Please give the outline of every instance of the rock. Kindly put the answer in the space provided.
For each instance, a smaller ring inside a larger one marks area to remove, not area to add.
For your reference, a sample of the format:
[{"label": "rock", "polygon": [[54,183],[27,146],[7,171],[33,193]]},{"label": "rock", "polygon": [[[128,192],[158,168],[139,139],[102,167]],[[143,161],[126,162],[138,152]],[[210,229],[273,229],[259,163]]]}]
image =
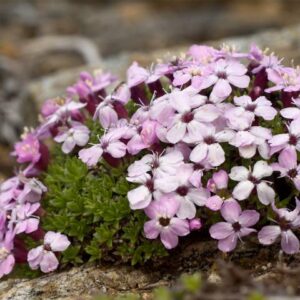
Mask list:
[{"label": "rock", "polygon": [[[91,71],[98,68],[110,71],[113,73],[121,76],[121,78],[125,78],[125,72],[129,65],[135,60],[145,66],[150,66],[152,62],[155,62],[157,58],[162,58],[173,55],[178,54],[187,50],[188,46],[177,47],[157,50],[143,53],[137,52],[129,53],[125,53],[109,58],[98,64],[79,67],[61,71],[49,76],[45,76],[40,79],[35,80],[30,83],[29,88],[30,95],[39,106],[45,99],[63,94],[67,86],[75,82],[81,70]],[[218,47],[223,43],[227,43],[235,46],[242,51],[248,50],[251,44],[255,43],[263,48],[268,47],[280,57],[284,57],[287,64],[293,59],[295,63],[300,63],[300,24],[280,30],[270,30],[244,37],[236,37],[228,38],[216,41],[209,41],[206,43]]]},{"label": "rock", "polygon": [[153,285],[158,284],[160,280],[159,273],[155,272],[145,272],[141,270],[123,266],[107,268],[92,266],[73,267],[71,270],[59,273],[55,273],[31,280],[25,280],[11,279],[0,282],[1,300],[20,300],[65,299],[73,299],[80,296],[89,296],[106,293],[112,294],[119,293],[123,293],[127,291],[138,292],[148,291]]}]

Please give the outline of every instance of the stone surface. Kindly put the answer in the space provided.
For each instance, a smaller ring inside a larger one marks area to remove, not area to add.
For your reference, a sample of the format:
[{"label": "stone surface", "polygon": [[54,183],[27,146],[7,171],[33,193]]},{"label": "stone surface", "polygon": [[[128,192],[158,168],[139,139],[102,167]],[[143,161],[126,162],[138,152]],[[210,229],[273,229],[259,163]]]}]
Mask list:
[{"label": "stone surface", "polygon": [[[91,71],[98,68],[110,71],[121,76],[121,78],[125,78],[125,70],[135,60],[145,66],[150,66],[152,62],[155,62],[157,58],[163,58],[172,56],[186,51],[189,45],[164,49],[147,52],[139,52],[123,53],[106,59],[101,63],[93,65],[87,65],[57,72],[53,75],[45,76],[39,79],[32,81],[29,86],[29,91],[31,96],[39,106],[47,98],[63,94],[67,85],[74,83],[78,76],[81,70],[86,70]],[[263,48],[268,48],[280,57],[285,57],[285,63],[289,64],[293,59],[295,64],[300,63],[300,25],[297,25],[279,30],[270,30],[248,36],[227,38],[216,41],[209,41],[204,43],[218,47],[224,43],[229,44],[234,46],[242,51],[247,51],[253,42]]]}]

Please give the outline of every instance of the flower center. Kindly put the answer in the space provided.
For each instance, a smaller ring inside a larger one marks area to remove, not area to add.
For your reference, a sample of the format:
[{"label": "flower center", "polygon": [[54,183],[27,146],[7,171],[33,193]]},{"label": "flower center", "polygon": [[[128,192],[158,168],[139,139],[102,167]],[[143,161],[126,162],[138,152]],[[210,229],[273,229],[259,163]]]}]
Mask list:
[{"label": "flower center", "polygon": [[195,171],[198,170],[203,170],[204,168],[204,166],[199,163],[198,164],[194,164],[193,168]]},{"label": "flower center", "polygon": [[255,108],[256,110],[256,105],[254,104],[249,104],[248,106],[247,104],[246,110],[253,112],[254,112]]},{"label": "flower center", "polygon": [[181,186],[177,188],[176,192],[181,196],[186,196],[188,192],[188,188],[185,186]]},{"label": "flower center", "polygon": [[107,147],[108,147],[109,143],[105,141],[101,143],[101,146],[104,151]]},{"label": "flower center", "polygon": [[235,232],[236,232],[240,231],[241,227],[241,225],[237,222],[235,223],[233,223],[232,226]]},{"label": "flower center", "polygon": [[205,143],[209,145],[215,143],[215,138],[211,136],[209,136],[205,138],[204,141]]},{"label": "flower center", "polygon": [[168,226],[170,223],[170,218],[168,218],[160,217],[159,220],[159,224],[164,227]]},{"label": "flower center", "polygon": [[296,169],[292,169],[288,171],[288,176],[292,178],[295,178],[298,174],[297,170]]},{"label": "flower center", "polygon": [[218,78],[223,79],[227,79],[227,75],[225,71],[221,71],[217,73]]},{"label": "flower center", "polygon": [[297,137],[294,135],[290,135],[289,143],[292,145],[296,145],[298,141]]},{"label": "flower center", "polygon": [[145,185],[149,190],[151,192],[155,191],[154,190],[154,184],[152,180],[150,179],[148,180],[147,181]]},{"label": "flower center", "polygon": [[51,251],[51,248],[49,244],[45,244],[44,246],[44,250],[49,251]]},{"label": "flower center", "polygon": [[289,223],[284,219],[283,218],[279,220],[279,225],[282,231],[286,231],[290,229],[291,228]]},{"label": "flower center", "polygon": [[187,123],[191,122],[194,118],[194,116],[192,112],[187,112],[189,113],[185,113],[182,117],[182,122]]},{"label": "flower center", "polygon": [[256,178],[251,174],[250,174],[248,178],[249,180],[250,181],[255,184],[259,183],[258,182],[258,179]]}]

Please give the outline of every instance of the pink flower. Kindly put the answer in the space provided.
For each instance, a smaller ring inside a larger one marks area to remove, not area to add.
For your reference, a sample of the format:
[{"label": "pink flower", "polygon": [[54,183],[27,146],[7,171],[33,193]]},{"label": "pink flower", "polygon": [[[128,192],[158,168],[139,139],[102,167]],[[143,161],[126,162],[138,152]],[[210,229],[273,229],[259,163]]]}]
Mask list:
[{"label": "pink flower", "polygon": [[193,164],[184,164],[179,166],[176,172],[176,175],[168,176],[163,176],[155,180],[155,187],[161,191],[165,193],[172,193],[173,197],[179,200],[180,206],[177,212],[177,216],[182,219],[191,219],[195,217],[196,213],[196,209],[195,205],[201,206],[205,205],[207,199],[210,195],[209,190],[202,188],[196,188],[191,184],[190,179],[194,171]]},{"label": "pink flower", "polygon": [[276,85],[265,90],[268,93],[280,90],[284,90],[285,92],[289,92],[300,91],[300,74],[298,69],[285,67],[277,67],[276,69],[272,68],[267,69],[268,79]]},{"label": "pink flower", "polygon": [[296,151],[292,148],[285,148],[280,154],[278,159],[278,163],[274,163],[271,165],[274,171],[276,171],[280,172],[280,176],[282,177],[286,177],[290,178],[293,182],[298,191],[300,191],[300,165],[297,164],[297,155]]},{"label": "pink flower", "polygon": [[20,185],[20,181],[17,175],[14,177],[10,178],[5,181],[1,183],[0,188],[0,206],[4,208],[7,205],[14,199],[15,200],[18,196],[20,192],[19,185]]},{"label": "pink flower", "polygon": [[228,180],[229,180],[227,172],[224,170],[220,170],[217,172],[213,173],[213,174],[212,178],[209,179],[207,183],[207,187],[211,192],[215,193],[218,191],[225,189],[227,189],[228,184]]},{"label": "pink flower", "polygon": [[210,47],[203,45],[193,45],[189,48],[188,53],[194,60],[204,64],[209,63],[215,60],[216,55],[217,51],[212,47]]},{"label": "pink flower", "polygon": [[292,102],[296,107],[289,107],[285,108],[280,111],[281,116],[287,119],[293,119],[291,120],[299,119],[300,117],[300,98],[295,98],[297,99],[293,99]]},{"label": "pink flower", "polygon": [[26,202],[35,203],[40,201],[43,193],[45,193],[47,190],[46,186],[40,181],[35,178],[31,178],[29,179],[22,176],[21,177],[21,181],[23,182],[24,186],[20,193],[19,192],[17,199],[19,204],[20,202],[21,204]]},{"label": "pink flower", "polygon": [[94,120],[99,119],[99,121],[103,128],[107,129],[108,128],[113,124],[117,122],[118,118],[118,115],[113,106],[113,100],[110,98],[112,97],[106,97],[97,107],[94,116]]},{"label": "pink flower", "polygon": [[12,270],[14,266],[15,262],[15,258],[11,252],[13,248],[13,242],[15,235],[16,234],[12,231],[7,231],[5,235],[5,238],[0,241],[0,278],[1,278],[5,275],[9,274]]},{"label": "pink flower", "polygon": [[190,231],[194,231],[198,230],[202,227],[202,223],[200,219],[201,218],[196,218],[189,220],[189,225]]},{"label": "pink flower", "polygon": [[182,140],[188,142],[192,134],[198,130],[200,122],[196,117],[193,110],[194,109],[205,103],[206,98],[205,96],[197,95],[192,96],[187,90],[181,91],[174,90],[169,96],[170,98],[169,102],[171,106],[175,111],[175,113],[171,120],[171,124],[167,128],[166,138],[170,143],[174,144]]},{"label": "pink flower", "polygon": [[283,149],[290,146],[294,148],[296,148],[296,150],[300,151],[300,122],[296,119],[291,122],[289,126],[287,126],[288,130],[288,133],[284,133],[275,135],[269,140],[269,143],[271,147],[271,152],[272,154],[282,150]]},{"label": "pink flower", "polygon": [[129,166],[128,171],[128,175],[131,179],[143,176],[148,172],[152,172],[156,177],[161,177],[165,175],[175,175],[179,166],[183,164],[183,156],[181,152],[176,150],[173,150],[168,152],[163,155],[153,154],[147,154],[140,160],[135,161],[132,165]]},{"label": "pink flower", "polygon": [[24,232],[26,233],[30,233],[36,231],[38,228],[39,222],[39,218],[33,215],[38,209],[39,209],[40,205],[39,203],[29,204],[31,203],[25,203],[27,204],[18,205],[12,212],[10,222],[15,223],[16,223],[15,228],[16,235]]},{"label": "pink flower", "polygon": [[233,250],[236,246],[237,240],[254,232],[257,231],[251,227],[257,223],[259,219],[259,213],[254,210],[246,210],[242,212],[241,208],[237,201],[233,199],[225,201],[221,209],[221,216],[227,221],[217,223],[211,226],[210,230],[209,230],[211,237],[218,240],[218,247],[221,251],[225,252],[229,252]]},{"label": "pink flower", "polygon": [[146,215],[151,219],[144,224],[144,230],[145,236],[149,239],[156,239],[159,235],[163,244],[167,249],[171,249],[177,246],[178,242],[178,236],[184,236],[188,235],[190,231],[189,224],[187,220],[182,220],[174,217],[177,212],[180,205],[178,201],[171,197],[163,197],[160,199],[152,202],[145,210]]},{"label": "pink flower", "polygon": [[288,254],[294,254],[299,252],[299,241],[297,237],[292,230],[300,228],[300,214],[299,216],[300,208],[300,204],[298,199],[296,199],[296,207],[293,211],[289,211],[287,208],[283,208],[277,209],[274,203],[272,205],[273,211],[277,214],[276,220],[278,221],[278,225],[269,225],[265,226],[259,231],[258,236],[259,242],[264,245],[268,245],[272,244],[277,240],[280,235],[281,237],[281,247],[284,252]]},{"label": "pink flower", "polygon": [[60,122],[64,123],[72,114],[73,113],[77,112],[82,108],[86,106],[86,104],[80,103],[73,101],[67,101],[62,104],[54,113],[46,117],[45,121],[40,127],[37,134],[42,136],[51,128],[55,125],[56,125]]},{"label": "pink flower", "polygon": [[228,97],[232,93],[232,89],[231,85],[235,86],[239,88],[247,88],[251,79],[246,75],[247,71],[244,65],[240,64],[239,62],[220,59],[214,63],[210,65],[211,70],[209,75],[205,79],[201,80],[199,85],[195,85],[194,88],[205,89],[213,85],[212,94],[218,99],[223,100]]},{"label": "pink flower", "polygon": [[62,127],[59,132],[54,139],[55,141],[59,143],[63,143],[62,146],[62,151],[67,154],[71,152],[74,148],[76,145],[82,147],[86,145],[89,139],[90,130],[84,125],[78,122],[73,121],[71,124],[71,128]]},{"label": "pink flower", "polygon": [[251,112],[242,107],[233,107],[227,110],[226,110],[224,115],[227,122],[227,126],[231,129],[239,131],[242,131],[248,129],[252,124],[254,120],[255,115]]},{"label": "pink flower", "polygon": [[17,162],[20,163],[34,163],[38,162],[41,156],[40,149],[40,143],[38,139],[35,134],[31,133],[25,133],[22,137],[22,141],[16,143],[14,147],[15,151],[12,154],[17,157]]},{"label": "pink flower", "polygon": [[273,120],[277,113],[276,109],[272,107],[272,103],[263,96],[259,97],[254,101],[248,96],[242,96],[238,97],[234,97],[234,102],[237,106],[241,106],[242,107],[247,111],[251,112],[254,116],[262,117],[265,120],[269,120],[267,121]]},{"label": "pink flower", "polygon": [[40,268],[42,272],[46,273],[51,272],[57,269],[59,263],[57,257],[53,252],[60,252],[64,251],[69,247],[70,243],[67,237],[61,233],[57,233],[50,231],[45,234],[44,240],[44,245],[36,248],[31,249],[28,253],[27,259],[30,267],[34,270]]},{"label": "pink flower", "polygon": [[127,148],[129,153],[133,155],[137,154],[138,153],[143,149],[149,148],[151,146],[158,141],[158,139],[156,133],[156,127],[157,123],[154,121],[149,120],[145,120],[139,127],[134,135],[127,144]]},{"label": "pink flower", "polygon": [[215,167],[221,165],[225,160],[225,153],[222,147],[219,143],[229,141],[233,138],[234,134],[232,130],[225,130],[217,132],[216,128],[212,125],[208,124],[204,125],[205,124],[199,124],[198,129],[198,140],[196,141],[197,145],[192,151],[190,155],[190,161],[197,163],[205,159],[206,159],[208,163]]},{"label": "pink flower", "polygon": [[218,193],[223,191],[227,189],[228,183],[228,175],[226,171],[222,170],[219,171],[214,173],[212,177],[208,180],[207,184],[207,188],[212,192],[218,195],[214,195],[208,198],[206,202],[206,207],[213,211],[217,211],[221,208],[225,198],[221,198],[218,194]]},{"label": "pink flower", "polygon": [[187,83],[191,81],[191,84],[194,85],[194,80],[201,80],[201,78],[204,74],[203,75],[204,70],[205,70],[203,66],[199,64],[193,64],[193,63],[184,68],[173,73],[174,77],[173,84],[175,86],[182,86]]},{"label": "pink flower", "polygon": [[131,190],[127,193],[127,197],[130,205],[130,208],[134,210],[137,209],[142,209],[148,207],[153,198],[152,194],[155,192],[154,181],[152,177],[148,174],[144,174],[143,176],[135,177],[127,177],[127,180],[131,182],[140,183],[141,185],[135,189]]},{"label": "pink flower", "polygon": [[257,126],[253,126],[245,130],[237,132],[234,137],[228,144],[235,146],[239,151],[240,156],[247,159],[251,158],[255,155],[257,150],[262,158],[269,159],[271,155],[270,151],[270,147],[268,142],[272,137],[272,133],[270,129],[265,127]]},{"label": "pink flower", "polygon": [[46,118],[51,115],[55,113],[60,107],[60,98],[55,98],[53,99],[49,99],[44,102],[41,108],[41,115],[45,118]]},{"label": "pink flower", "polygon": [[93,75],[93,76],[87,72],[83,72],[80,74],[80,78],[78,82],[72,86],[67,89],[68,95],[73,98],[75,96],[82,102],[86,104],[88,111],[92,114],[94,114],[97,104],[101,101],[101,97],[105,95],[104,89],[115,81],[117,78],[110,73],[105,73],[100,70],[96,70]]},{"label": "pink flower", "polygon": [[234,187],[232,195],[235,199],[239,200],[243,200],[247,199],[250,195],[253,189],[256,188],[257,194],[259,200],[262,204],[267,205],[273,202],[275,198],[275,194],[274,190],[270,187],[266,181],[261,180],[262,178],[271,176],[273,172],[272,167],[268,165],[266,161],[259,161],[255,163],[252,173],[246,167],[242,166],[236,166],[232,168],[229,175],[230,179],[240,182]]},{"label": "pink flower", "polygon": [[126,145],[119,140],[122,138],[123,132],[122,130],[114,130],[110,132],[101,136],[100,143],[92,146],[92,147],[85,149],[79,150],[79,158],[90,167],[96,165],[104,153],[108,154],[115,158],[120,158],[126,155]]}]

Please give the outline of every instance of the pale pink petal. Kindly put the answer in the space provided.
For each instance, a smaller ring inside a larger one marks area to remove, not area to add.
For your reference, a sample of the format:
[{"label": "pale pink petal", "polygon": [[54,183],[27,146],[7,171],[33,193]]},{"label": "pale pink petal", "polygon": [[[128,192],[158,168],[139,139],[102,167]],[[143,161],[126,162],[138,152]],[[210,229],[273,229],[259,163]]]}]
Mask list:
[{"label": "pale pink petal", "polygon": [[4,275],[8,275],[12,270],[15,264],[15,260],[14,256],[10,254],[10,255],[0,263],[0,277]]},{"label": "pale pink petal", "polygon": [[200,143],[193,149],[190,155],[190,160],[193,162],[200,162],[206,158],[208,151],[208,145],[204,143]]},{"label": "pale pink petal", "polygon": [[220,98],[225,98],[229,96],[231,94],[232,90],[231,86],[230,85],[227,80],[223,79],[218,79],[218,80],[214,87],[212,91],[213,94]]},{"label": "pale pink petal", "polygon": [[160,237],[163,244],[167,249],[171,249],[176,247],[178,244],[178,236],[175,234],[170,230],[166,230],[161,232]]},{"label": "pale pink petal", "polygon": [[194,188],[192,189],[190,188],[188,193],[186,197],[189,201],[191,201],[197,205],[199,206],[203,206],[207,203],[206,202],[210,195],[210,193],[207,189],[203,188],[197,188],[199,189]]},{"label": "pale pink petal", "polygon": [[239,217],[241,213],[241,208],[238,202],[232,199],[224,202],[221,208],[221,214],[224,219],[228,222],[230,223],[234,223],[238,222]]},{"label": "pale pink petal", "polygon": [[247,88],[249,85],[250,79],[249,77],[245,75],[246,76],[237,76],[231,75],[227,78],[230,83],[231,84],[237,87],[242,88]]},{"label": "pale pink petal", "polygon": [[149,220],[151,221],[147,221],[144,225],[144,231],[146,238],[151,239],[156,239],[160,233],[160,229],[157,225],[157,220]]},{"label": "pale pink petal", "polygon": [[181,236],[185,236],[189,234],[190,230],[189,226],[189,222],[186,220],[182,220],[178,218],[172,218],[171,221],[170,225],[171,229],[176,235]]},{"label": "pale pink petal", "polygon": [[42,261],[40,263],[40,267],[42,272],[47,273],[51,272],[57,269],[57,268],[59,264],[58,260],[54,253],[50,251],[46,251],[43,255]]},{"label": "pale pink petal", "polygon": [[225,154],[223,149],[220,144],[216,143],[209,145],[208,148],[207,160],[213,167],[220,166],[225,160]]},{"label": "pale pink petal", "polygon": [[239,147],[239,153],[241,157],[248,159],[253,157],[256,153],[257,146],[254,143],[253,145],[245,146],[243,146]]},{"label": "pale pink petal", "polygon": [[180,205],[179,209],[177,213],[178,218],[183,219],[191,219],[195,217],[196,213],[196,208],[194,204],[194,203],[183,197],[180,197]]},{"label": "pale pink petal", "polygon": [[62,151],[67,154],[71,152],[74,148],[76,144],[74,139],[73,136],[68,136],[66,140],[64,142],[62,146]]},{"label": "pale pink petal", "polygon": [[282,231],[281,236],[281,246],[284,252],[288,254],[294,254],[299,252],[299,240],[291,230],[286,230],[288,231]]},{"label": "pale pink petal", "polygon": [[259,214],[257,211],[253,210],[246,210],[242,212],[238,219],[239,224],[243,227],[250,227],[256,224],[259,220],[260,215]]},{"label": "pale pink petal", "polygon": [[273,136],[269,141],[269,142],[272,147],[281,146],[287,144],[289,141],[289,134],[280,134]]},{"label": "pale pink petal", "polygon": [[89,166],[95,166],[98,162],[102,155],[103,151],[100,145],[95,145],[89,148],[80,150],[79,153],[79,159],[81,160]]},{"label": "pale pink petal", "polygon": [[231,172],[229,173],[229,177],[231,180],[238,181],[243,181],[248,179],[250,173],[248,169],[246,167],[242,166],[237,166],[232,168],[231,167]]},{"label": "pale pink petal", "polygon": [[286,168],[287,170],[294,169],[297,167],[297,154],[295,149],[290,147],[286,148],[282,151],[281,152],[278,158],[279,163],[280,167]]},{"label": "pale pink petal", "polygon": [[269,245],[274,243],[281,233],[281,230],[279,226],[277,225],[267,225],[269,226],[264,226],[258,233],[258,238],[260,243],[264,245]]},{"label": "pale pink petal", "polygon": [[51,231],[47,232],[44,238],[44,244],[49,244],[51,248],[51,250],[56,252],[59,251],[63,251],[67,249],[69,247],[70,243],[70,242],[66,236],[60,233],[52,232],[54,231]]},{"label": "pale pink petal", "polygon": [[265,182],[261,182],[256,186],[257,192],[257,194],[259,199],[262,204],[267,205],[271,204],[275,199],[275,191]]},{"label": "pale pink petal", "polygon": [[269,121],[274,119],[274,118],[277,114],[277,110],[272,107],[264,106],[258,106],[255,110],[255,114],[258,116],[262,117],[264,120],[268,120]]},{"label": "pale pink petal", "polygon": [[221,209],[223,202],[222,197],[221,199],[218,195],[214,195],[214,196],[208,198],[205,205],[206,205],[206,207],[213,211],[217,211]]},{"label": "pale pink petal", "polygon": [[299,120],[295,119],[297,120],[293,120],[290,124],[290,133],[294,135],[299,136],[300,134],[300,124]]},{"label": "pale pink petal", "polygon": [[220,239],[224,239],[233,234],[234,232],[234,230],[231,224],[226,222],[220,222],[215,224],[210,227],[209,232],[212,238],[220,240]]},{"label": "pale pink petal", "polygon": [[236,248],[237,242],[237,234],[234,233],[232,234],[226,238],[221,240],[219,240],[218,245],[218,249],[224,252],[229,252]]},{"label": "pale pink petal", "polygon": [[246,180],[238,183],[235,187],[232,194],[235,199],[239,200],[243,200],[247,199],[250,195],[252,191],[255,186],[251,181],[247,180]]},{"label": "pale pink petal", "polygon": [[217,119],[220,115],[220,111],[215,105],[211,104],[205,104],[196,110],[195,119],[196,117],[197,121],[204,122],[212,122]]},{"label": "pale pink petal", "polygon": [[167,138],[169,142],[174,144],[178,142],[183,139],[184,136],[186,132],[186,127],[187,127],[186,123],[184,123],[180,121],[179,121],[174,125],[167,131],[166,138]]},{"label": "pale pink petal", "polygon": [[125,156],[127,148],[125,144],[119,141],[115,141],[117,142],[112,142],[107,146],[106,150],[112,157],[116,158],[120,158]]},{"label": "pale pink petal", "polygon": [[296,107],[287,107],[289,108],[285,108],[280,111],[280,113],[284,118],[291,119],[296,119],[300,117],[300,109]]},{"label": "pale pink petal", "polygon": [[136,209],[142,209],[147,207],[150,203],[152,199],[152,196],[148,188],[144,186],[140,186],[128,192],[127,196],[130,204],[131,209],[135,210]]},{"label": "pale pink petal", "polygon": [[271,166],[269,166],[267,162],[262,160],[257,162],[256,162],[253,169],[252,175],[257,179],[262,179],[260,178],[271,176],[273,172],[273,170]]}]

